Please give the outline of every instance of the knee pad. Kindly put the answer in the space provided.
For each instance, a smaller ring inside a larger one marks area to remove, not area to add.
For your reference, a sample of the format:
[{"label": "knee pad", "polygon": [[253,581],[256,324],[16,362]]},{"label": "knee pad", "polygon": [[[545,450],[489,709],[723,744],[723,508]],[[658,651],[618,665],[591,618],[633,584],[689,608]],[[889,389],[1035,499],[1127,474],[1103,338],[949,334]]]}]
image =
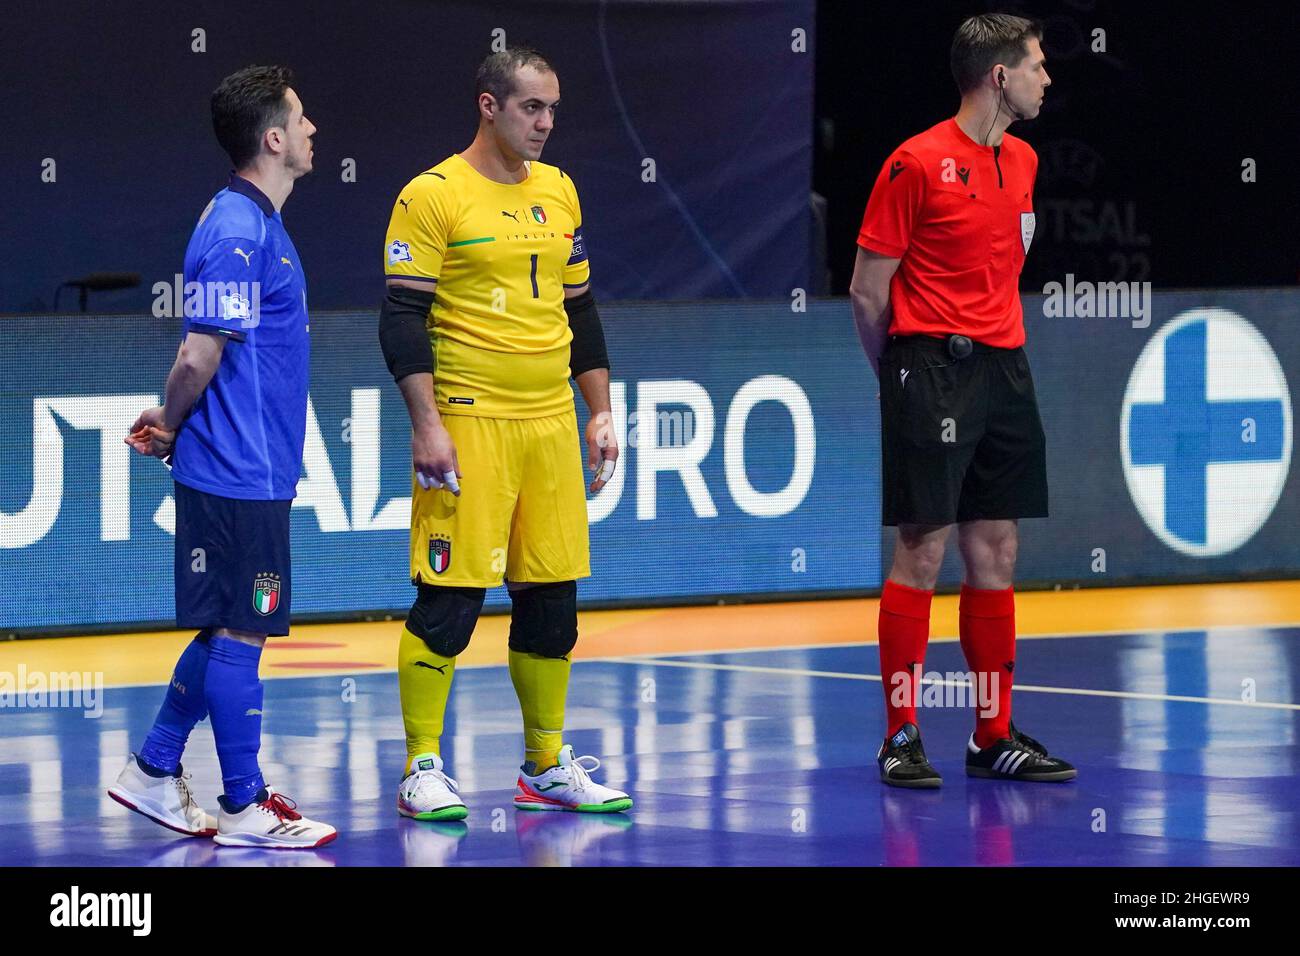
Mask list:
[{"label": "knee pad", "polygon": [[417,598],[406,620],[406,627],[413,634],[423,640],[432,652],[444,657],[454,657],[464,651],[468,645],[485,599],[485,588],[448,587],[420,584]]},{"label": "knee pad", "polygon": [[576,581],[541,584],[511,592],[512,609],[509,643],[510,650],[534,653],[546,658],[565,658],[577,643]]}]

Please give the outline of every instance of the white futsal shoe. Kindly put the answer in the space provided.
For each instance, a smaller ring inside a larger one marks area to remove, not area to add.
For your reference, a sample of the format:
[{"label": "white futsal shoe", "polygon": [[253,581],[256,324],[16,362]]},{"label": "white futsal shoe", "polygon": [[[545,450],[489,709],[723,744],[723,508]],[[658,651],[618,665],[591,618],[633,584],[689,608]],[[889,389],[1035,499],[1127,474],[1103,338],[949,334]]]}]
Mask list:
[{"label": "white futsal shoe", "polygon": [[399,786],[397,808],[399,814],[413,819],[431,821],[453,821],[466,819],[468,812],[467,808],[459,796],[457,782],[444,773],[442,760],[437,753],[429,752],[411,757],[411,771],[404,777]]},{"label": "white futsal shoe", "polygon": [[211,836],[217,833],[218,824],[216,819],[197,804],[189,787],[190,774],[184,773],[176,776],[152,777],[141,770],[135,754],[131,754],[125,767],[119,775],[114,785],[108,788],[108,795],[118,803],[176,832],[189,836]]},{"label": "white futsal shoe", "polygon": [[[600,768],[600,760],[593,756],[575,757],[572,745],[564,745],[559,754],[559,764],[533,777],[521,770],[513,802],[518,809],[608,813],[624,811],[632,807],[633,801],[627,793],[594,782],[588,774]],[[582,761],[591,761],[590,766]]]},{"label": "white futsal shoe", "polygon": [[303,849],[320,847],[334,840],[338,834],[334,827],[307,818],[298,813],[296,803],[268,786],[257,795],[263,798],[250,804],[237,813],[229,813],[222,807],[218,816],[218,833],[213,840],[222,846],[255,847],[274,849]]}]

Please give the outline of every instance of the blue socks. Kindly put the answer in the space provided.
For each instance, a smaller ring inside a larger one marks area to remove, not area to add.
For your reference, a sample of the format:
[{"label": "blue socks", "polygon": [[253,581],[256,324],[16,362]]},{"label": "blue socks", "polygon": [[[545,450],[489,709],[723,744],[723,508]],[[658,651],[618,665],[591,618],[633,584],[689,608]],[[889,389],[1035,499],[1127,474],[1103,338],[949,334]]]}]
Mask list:
[{"label": "blue socks", "polygon": [[180,759],[190,733],[199,721],[210,716],[226,791],[221,803],[229,809],[239,809],[253,802],[265,786],[257,759],[260,746],[263,687],[257,674],[262,648],[226,637],[212,636],[206,643],[196,638],[187,646],[177,663],[163,703],[136,761],[149,776],[177,775],[180,771]]},{"label": "blue socks", "polygon": [[162,705],[137,759],[142,769],[151,776],[175,775],[180,772],[180,759],[190,733],[194,726],[207,715],[208,710],[205,694],[205,675],[209,660],[209,647],[196,636],[178,659]]},{"label": "blue socks", "polygon": [[215,636],[210,639],[205,685],[206,700],[222,773],[225,794],[221,803],[229,810],[237,810],[253,802],[265,785],[258,763],[262,717],[263,686],[258,677],[258,669],[262,648],[225,637]]}]

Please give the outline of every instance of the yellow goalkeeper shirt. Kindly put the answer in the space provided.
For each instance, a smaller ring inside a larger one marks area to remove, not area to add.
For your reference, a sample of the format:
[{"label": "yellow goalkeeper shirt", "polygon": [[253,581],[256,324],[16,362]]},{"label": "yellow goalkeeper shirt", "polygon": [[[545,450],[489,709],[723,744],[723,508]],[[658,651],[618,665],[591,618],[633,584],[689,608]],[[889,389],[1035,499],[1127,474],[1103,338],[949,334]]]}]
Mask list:
[{"label": "yellow goalkeeper shirt", "polygon": [[439,412],[516,419],[555,415],[572,408],[573,394],[568,381],[571,334],[563,304],[566,288],[579,288],[590,280],[579,202],[572,180],[556,167],[538,162],[528,164],[528,176],[516,185],[488,180],[457,153],[413,179],[401,192],[393,210],[385,241],[385,275],[430,283],[436,298],[427,321],[435,358],[435,393]]}]

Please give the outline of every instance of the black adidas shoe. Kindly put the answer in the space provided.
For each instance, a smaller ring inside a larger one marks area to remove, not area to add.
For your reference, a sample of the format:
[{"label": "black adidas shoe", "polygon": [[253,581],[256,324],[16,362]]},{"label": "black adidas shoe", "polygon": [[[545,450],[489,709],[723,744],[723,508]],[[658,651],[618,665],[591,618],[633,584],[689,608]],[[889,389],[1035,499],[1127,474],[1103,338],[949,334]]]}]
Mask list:
[{"label": "black adidas shoe", "polygon": [[907,722],[897,733],[883,742],[877,756],[882,781],[888,785],[909,788],[938,788],[941,784],[942,778],[926,757],[917,726]]},{"label": "black adidas shoe", "polygon": [[997,741],[983,750],[976,747],[973,733],[968,742],[966,761],[967,776],[1034,782],[1059,782],[1075,779],[1078,771],[1066,761],[1049,756],[1045,747],[1033,738],[1020,733],[1011,723],[1010,728],[1011,736]]}]

